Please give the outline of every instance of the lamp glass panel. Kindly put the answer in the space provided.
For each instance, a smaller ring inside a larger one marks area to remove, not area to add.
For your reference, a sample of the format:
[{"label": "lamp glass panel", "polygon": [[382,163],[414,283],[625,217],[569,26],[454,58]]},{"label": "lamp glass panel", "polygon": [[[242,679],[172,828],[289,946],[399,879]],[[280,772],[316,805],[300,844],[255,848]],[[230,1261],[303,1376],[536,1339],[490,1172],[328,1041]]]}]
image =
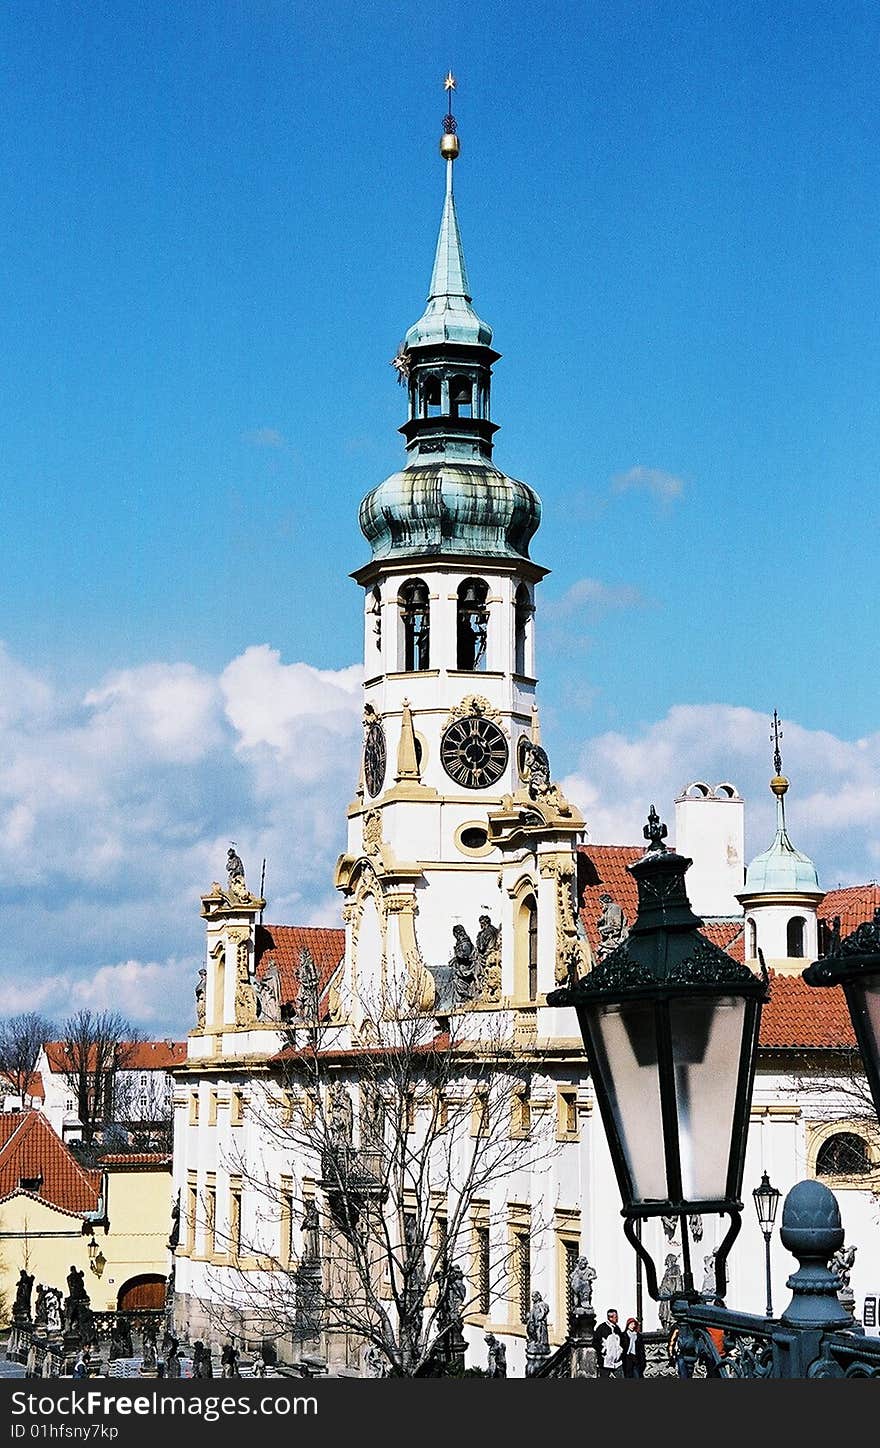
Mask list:
[{"label": "lamp glass panel", "polygon": [[869,1024],[874,1043],[874,1057],[875,1065],[880,1069],[880,981],[875,977],[871,983],[866,983],[863,987],[864,1010]]},{"label": "lamp glass panel", "polygon": [[737,997],[677,997],[670,1002],[671,1043],[675,1069],[675,1081],[683,1196],[687,1200],[722,1199],[726,1197],[744,1024],[745,1000]]},{"label": "lamp glass panel", "polygon": [[608,1098],[621,1151],[629,1169],[635,1203],[664,1201],[668,1197],[658,1073],[655,1012],[653,1003],[649,1001],[601,1005],[590,1010],[595,1059],[591,1063],[604,1088]]}]

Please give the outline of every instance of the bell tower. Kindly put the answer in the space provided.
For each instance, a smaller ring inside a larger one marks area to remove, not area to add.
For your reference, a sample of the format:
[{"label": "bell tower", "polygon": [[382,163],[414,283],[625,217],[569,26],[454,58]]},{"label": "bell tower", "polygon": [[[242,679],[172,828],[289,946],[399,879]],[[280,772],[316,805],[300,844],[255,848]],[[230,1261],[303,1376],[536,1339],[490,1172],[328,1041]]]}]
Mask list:
[{"label": "bell tower", "polygon": [[[492,347],[492,329],[474,310],[455,201],[454,170],[461,148],[451,102],[456,83],[450,73],[445,82],[449,100],[439,149],[446,169],[443,208],[426,308],[402,339],[392,363],[407,397],[405,466],[364,496],[358,520],[373,557],[352,575],[364,591],[364,751],[356,797],[349,809],[348,849],[337,865],[337,886],[345,893],[350,986],[366,971],[385,987],[402,978],[414,1000],[460,994],[443,973],[462,928],[469,940],[487,920],[505,946],[479,988],[497,1000],[514,993],[510,900],[504,881],[509,856],[538,846],[528,832],[540,831],[573,862],[572,846],[584,823],[552,783],[538,725],[534,634],[537,586],[548,571],[533,561],[528,550],[541,520],[541,501],[530,486],[500,471],[493,461],[492,370],[501,355]],[[537,910],[541,873],[536,854],[531,898]],[[558,983],[552,962],[541,991]],[[541,954],[533,921],[528,949]],[[546,973],[533,961],[532,982]]]}]

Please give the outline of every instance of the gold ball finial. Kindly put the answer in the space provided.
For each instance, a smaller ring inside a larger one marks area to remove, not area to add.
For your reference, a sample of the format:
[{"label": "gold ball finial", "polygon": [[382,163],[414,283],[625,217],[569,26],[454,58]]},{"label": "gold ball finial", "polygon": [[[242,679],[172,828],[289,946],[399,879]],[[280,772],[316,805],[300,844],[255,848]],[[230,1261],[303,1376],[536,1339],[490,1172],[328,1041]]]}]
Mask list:
[{"label": "gold ball finial", "polygon": [[460,152],[460,144],[458,136],[454,133],[444,133],[440,141],[439,147],[441,156],[446,160],[453,160],[457,158]]},{"label": "gold ball finial", "polygon": [[789,780],[781,774],[777,774],[771,779],[770,784],[771,791],[779,798],[783,797],[789,788]]}]

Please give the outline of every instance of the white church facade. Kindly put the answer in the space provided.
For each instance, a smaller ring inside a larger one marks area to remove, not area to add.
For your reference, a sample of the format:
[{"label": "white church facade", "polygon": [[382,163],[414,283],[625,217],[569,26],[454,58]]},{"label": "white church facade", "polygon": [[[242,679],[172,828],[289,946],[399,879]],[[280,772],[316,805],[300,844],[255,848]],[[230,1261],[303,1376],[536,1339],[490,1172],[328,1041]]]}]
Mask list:
[{"label": "white church facade", "polygon": [[[453,121],[442,138],[446,191],[428,303],[395,359],[407,395],[406,464],[363,498],[359,523],[373,555],[354,575],[364,606],[364,747],[335,880],[342,906],[339,930],[262,924],[265,902],[250,891],[237,856],[201,900],[207,951],[185,1063],[175,1073],[174,1184],[181,1212],[174,1258],[175,1327],[191,1341],[234,1334],[251,1347],[270,1338],[283,1358],[324,1360],[331,1372],[366,1373],[372,1341],[359,1327],[395,1317],[418,1288],[394,1263],[415,1248],[428,1284],[417,1284],[425,1314],[441,1318],[435,1272],[444,1260],[460,1268],[467,1362],[484,1367],[488,1334],[505,1343],[509,1375],[525,1373],[525,1318],[536,1291],[547,1305],[550,1349],[567,1339],[571,1269],[581,1255],[595,1268],[594,1307],[662,1325],[621,1228],[619,1196],[573,1010],[546,1005],[548,992],[575,980],[625,937],[636,910],[635,882],[627,871],[643,847],[589,844],[586,822],[556,784],[541,737],[535,650],[544,568],[530,557],[542,510],[536,493],[493,463],[492,331],[473,308],[452,189],[458,142]],[[853,1042],[840,992],[810,992],[799,977],[838,915],[844,934],[880,904],[877,886],[823,894],[811,863],[792,846],[785,819],[786,781],[778,757],[773,780],[779,824],[771,847],[745,868],[743,802],[734,783],[690,783],[675,802],[670,834],[693,863],[686,882],[710,940],[757,970],[760,950],[771,972],[744,1175],[746,1193],[767,1173],[783,1193],[804,1176],[820,1174],[838,1189],[847,1241],[859,1245],[851,1279],[857,1305],[880,1287],[876,1189],[880,1192],[880,1140],[847,1093]],[[749,1201],[729,1265],[729,1304],[759,1311],[764,1298],[764,1245]],[[360,1172],[360,1224],[386,1213],[386,1261],[379,1252],[364,1275],[339,1195]],[[682,1255],[681,1227],[652,1220],[643,1236],[657,1264]],[[398,1129],[408,1180],[378,1187],[378,1161]],[[708,1216],[689,1223],[691,1257],[702,1264],[724,1233]],[[391,1098],[404,1052],[411,1056],[405,1120],[395,1122]],[[779,1311],[791,1260],[775,1239],[772,1262]],[[338,1304],[347,1292],[376,1299],[347,1319]],[[838,1077],[840,1092],[810,1091],[807,1083]]]}]

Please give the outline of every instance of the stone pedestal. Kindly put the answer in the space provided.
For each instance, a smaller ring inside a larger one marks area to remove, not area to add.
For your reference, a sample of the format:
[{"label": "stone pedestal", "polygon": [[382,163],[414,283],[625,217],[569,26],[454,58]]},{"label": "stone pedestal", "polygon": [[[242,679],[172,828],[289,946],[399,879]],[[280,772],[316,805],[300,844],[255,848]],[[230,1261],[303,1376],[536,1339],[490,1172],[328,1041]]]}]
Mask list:
[{"label": "stone pedestal", "polygon": [[593,1342],[596,1321],[595,1312],[590,1308],[582,1311],[572,1313],[570,1338],[571,1356],[571,1377],[597,1378],[597,1360]]}]

